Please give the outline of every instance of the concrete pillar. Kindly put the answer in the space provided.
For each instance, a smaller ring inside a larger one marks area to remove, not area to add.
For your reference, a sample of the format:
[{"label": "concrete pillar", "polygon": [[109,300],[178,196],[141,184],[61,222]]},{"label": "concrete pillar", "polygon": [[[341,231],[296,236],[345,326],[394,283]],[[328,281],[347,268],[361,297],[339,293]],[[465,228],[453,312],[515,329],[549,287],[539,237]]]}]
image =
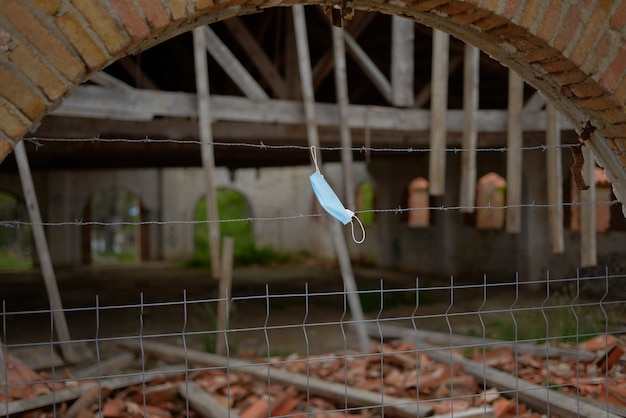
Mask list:
[{"label": "concrete pillar", "polygon": [[[518,236],[517,267],[520,280],[528,281],[545,279],[551,256],[550,243],[547,237],[548,225],[548,212],[546,208],[540,208],[524,207],[522,211],[522,219],[521,232]],[[547,203],[547,191],[545,157],[544,153],[537,151],[525,152],[524,159],[524,164],[527,169],[524,170],[522,202],[533,202],[539,206]]]},{"label": "concrete pillar", "polygon": [[[379,267],[386,268],[392,268],[402,255],[397,253],[401,247],[401,241],[398,234],[400,226],[398,221],[399,217],[390,211],[377,214],[375,225],[370,229],[375,229],[378,237],[377,244],[377,260]],[[402,197],[402,179],[400,178],[393,182],[391,180],[392,176],[397,176],[399,170],[393,167],[393,163],[388,160],[377,160],[370,164],[369,171],[371,176],[377,184],[386,185],[377,189],[376,202],[379,208],[386,208],[397,207]]]},{"label": "concrete pillar", "polygon": [[[436,247],[442,252],[441,257],[441,275],[448,276],[456,275],[459,270],[457,251],[470,251],[470,249],[459,247],[460,238],[464,232],[461,229],[463,225],[463,214],[458,210],[436,211],[437,221],[434,226],[437,230],[436,235]],[[446,176],[445,194],[434,201],[431,206],[436,207],[455,207],[459,205],[459,199],[460,193],[459,184],[461,161],[460,155],[447,153]]]},{"label": "concrete pillar", "polygon": [[[180,169],[163,169],[162,182],[161,204],[163,220],[164,222],[178,221],[176,222],[163,225],[162,231],[162,252],[165,260],[174,260],[188,256],[193,253],[193,224],[183,223],[177,222],[185,220],[189,222],[188,215],[191,211],[188,207],[187,187],[191,179],[187,179],[185,174],[188,170]],[[193,208],[191,212],[193,215]]]},{"label": "concrete pillar", "polygon": [[[76,173],[65,171],[47,172],[47,197],[45,206],[46,210],[43,220],[55,223],[70,222],[81,219],[83,202],[77,201],[80,195],[73,185],[76,178]],[[52,226],[46,228],[52,262],[54,266],[66,266],[79,265],[81,261],[80,234],[80,227],[73,224]]]}]

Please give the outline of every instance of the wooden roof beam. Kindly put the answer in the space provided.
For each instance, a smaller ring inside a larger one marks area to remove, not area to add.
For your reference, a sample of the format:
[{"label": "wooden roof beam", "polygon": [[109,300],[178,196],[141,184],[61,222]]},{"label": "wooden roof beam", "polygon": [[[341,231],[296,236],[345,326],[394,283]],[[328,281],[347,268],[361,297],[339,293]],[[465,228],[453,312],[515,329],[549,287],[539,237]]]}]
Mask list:
[{"label": "wooden roof beam", "polygon": [[[314,66],[312,72],[314,89],[317,89],[328,75],[333,66],[333,51],[327,51],[318,61]],[[367,13],[359,12],[361,13],[356,13],[353,19],[345,29],[346,33],[352,36],[355,41],[359,37],[376,15],[375,13]],[[318,12],[322,12],[322,8],[317,8]]]},{"label": "wooden roof beam", "polygon": [[209,26],[204,26],[204,34],[206,42],[206,47],[208,51],[224,70],[226,73],[245,95],[251,99],[256,100],[265,100],[269,98],[267,94],[234,55]]},{"label": "wooden roof beam", "polygon": [[118,79],[103,71],[94,74],[90,79],[90,81],[101,86],[111,88],[115,88],[123,90],[129,91],[133,89],[133,87]]},{"label": "wooden roof beam", "polygon": [[[149,121],[157,117],[198,118],[196,98],[194,93],[155,91],[139,89],[124,91],[88,85],[82,85],[75,88],[72,95],[65,100],[51,115],[82,118],[113,119],[131,121]],[[301,125],[305,122],[302,102],[282,100],[266,100],[261,107],[258,102],[237,96],[211,95],[211,105],[213,117],[218,121]],[[430,111],[425,109],[383,107],[384,112],[372,111],[371,106],[350,104],[349,109],[349,124],[352,129],[362,128],[367,118],[369,128],[397,131],[422,131],[430,129]],[[503,110],[479,110],[477,118],[477,128],[479,132],[507,132],[507,112]],[[315,103],[317,121],[319,126],[332,126],[337,127],[339,122],[337,105],[326,103]],[[463,131],[463,110],[447,110],[446,115],[448,130],[458,132]],[[543,112],[521,120],[524,129],[530,131],[546,130],[545,119]],[[572,129],[571,125],[560,115],[559,120],[564,129]]]},{"label": "wooden roof beam", "polygon": [[378,90],[390,104],[392,101],[392,89],[391,84],[384,75],[352,36],[345,31],[344,30],[344,35],[347,49],[349,54],[355,61]]},{"label": "wooden roof beam", "polygon": [[241,47],[246,53],[248,57],[254,64],[263,78],[267,83],[278,98],[285,99],[289,98],[288,88],[287,84],[255,38],[250,32],[240,18],[236,17],[224,21],[224,23]]}]

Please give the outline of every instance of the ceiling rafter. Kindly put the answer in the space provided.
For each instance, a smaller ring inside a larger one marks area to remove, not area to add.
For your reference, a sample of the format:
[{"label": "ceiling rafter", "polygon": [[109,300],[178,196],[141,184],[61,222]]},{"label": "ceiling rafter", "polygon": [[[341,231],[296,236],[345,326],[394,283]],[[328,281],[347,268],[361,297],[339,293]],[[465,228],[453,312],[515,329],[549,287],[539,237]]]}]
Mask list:
[{"label": "ceiling rafter", "polygon": [[289,97],[287,84],[267,55],[261,46],[247,28],[240,18],[236,17],[224,21],[225,25],[241,47],[246,53],[248,57],[254,64],[263,78],[267,83],[278,98],[285,99]]},{"label": "ceiling rafter", "polygon": [[206,43],[206,47],[208,51],[212,56],[224,70],[225,72],[246,96],[255,100],[265,100],[269,98],[267,94],[230,50],[209,26],[204,26],[204,32]]}]

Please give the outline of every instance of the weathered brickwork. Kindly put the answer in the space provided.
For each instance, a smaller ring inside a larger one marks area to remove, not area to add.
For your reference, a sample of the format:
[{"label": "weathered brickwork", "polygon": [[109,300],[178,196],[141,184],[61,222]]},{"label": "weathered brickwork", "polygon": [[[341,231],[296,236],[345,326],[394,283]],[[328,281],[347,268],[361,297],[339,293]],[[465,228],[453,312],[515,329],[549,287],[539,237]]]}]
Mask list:
[{"label": "weathered brickwork", "polygon": [[[621,145],[626,140],[625,117],[626,85],[626,0],[609,2],[596,0],[543,0],[535,1],[513,0],[419,0],[402,2],[397,0],[361,0],[356,6],[366,10],[399,13],[437,26],[488,51],[490,55],[517,70],[527,82],[542,91],[576,125],[588,119],[598,128],[597,138],[623,165],[626,161]],[[227,12],[231,7],[242,4],[263,8],[265,4],[278,5],[274,0],[0,0],[0,137],[17,141],[48,112],[71,88],[102,68],[131,51],[192,27],[195,21],[220,12],[222,16],[236,15],[242,11]],[[10,143],[0,138],[0,162],[11,149]],[[618,173],[626,183],[626,172],[622,166]],[[281,5],[295,4],[293,0],[282,0]],[[320,0],[306,0],[302,3],[319,4]]]}]

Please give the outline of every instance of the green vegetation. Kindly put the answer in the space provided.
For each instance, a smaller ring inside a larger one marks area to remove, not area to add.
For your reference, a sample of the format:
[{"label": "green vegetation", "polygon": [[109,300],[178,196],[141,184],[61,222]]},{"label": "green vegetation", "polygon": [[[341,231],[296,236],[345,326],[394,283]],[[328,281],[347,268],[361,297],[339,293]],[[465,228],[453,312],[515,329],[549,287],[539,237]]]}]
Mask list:
[{"label": "green vegetation", "polygon": [[29,254],[25,254],[17,252],[11,250],[7,251],[3,250],[0,253],[0,269],[15,270],[26,270],[32,268],[33,265],[31,256]]},{"label": "green vegetation", "polygon": [[[516,341],[524,340],[542,342],[546,340],[546,327],[550,338],[558,338],[561,342],[576,341],[576,335],[583,335],[594,334],[605,330],[606,317],[599,305],[579,306],[585,304],[579,300],[574,306],[574,314],[571,307],[571,298],[564,296],[558,296],[542,309],[538,307],[526,309],[520,309],[514,312],[515,323],[509,314],[499,314],[496,318],[487,320],[486,325],[488,337],[505,340]],[[616,306],[605,307],[610,322],[612,318],[621,318],[624,312],[624,308]]]},{"label": "green vegetation", "polygon": [[[218,323],[217,310],[217,302],[211,304],[207,303],[196,306],[196,322],[200,330],[211,330],[202,336],[205,351],[211,353],[216,353],[217,349],[217,344],[218,338],[224,338],[223,332],[216,332]],[[235,333],[230,332],[227,337],[228,339],[228,350],[230,355],[235,355],[238,349],[237,343],[235,337]],[[229,321],[232,325],[236,320],[236,311],[232,303],[228,305],[230,306]]]},{"label": "green vegetation", "polygon": [[[374,209],[374,190],[372,184],[368,182],[362,182],[359,186],[357,192],[357,207],[358,211],[370,211]],[[365,212],[358,214],[359,218],[364,226],[369,226],[373,224],[374,220],[374,212]]]},{"label": "green vegetation", "polygon": [[137,252],[131,250],[117,253],[110,251],[98,252],[96,256],[92,258],[94,264],[102,265],[113,264],[130,264],[138,262],[138,256]]},{"label": "green vegetation", "polygon": [[[9,226],[4,226],[0,227],[0,269],[28,269],[33,266],[32,253],[33,246],[32,241],[32,229],[30,225],[20,225],[15,227]],[[11,193],[0,192],[0,219],[5,220],[28,222],[29,218],[26,206],[15,198]]]},{"label": "green vegetation", "polygon": [[[236,265],[263,265],[284,263],[292,259],[289,255],[281,253],[269,247],[257,247],[254,242],[252,227],[252,223],[246,220],[252,216],[252,211],[247,201],[243,195],[234,190],[226,189],[217,189],[219,219],[224,221],[229,220],[244,219],[240,221],[220,222],[220,233],[222,237],[229,236],[234,237],[234,260]],[[207,224],[201,223],[195,225],[195,255],[185,263],[189,267],[210,267],[208,228]],[[207,217],[206,208],[206,201],[203,197],[197,205],[194,217],[196,221],[206,221]]]},{"label": "green vegetation", "polygon": [[[415,293],[403,291],[393,292],[385,291],[383,298],[383,309],[388,310],[400,306],[415,306]],[[381,295],[379,290],[373,292],[363,291],[359,293],[359,297],[363,311],[366,313],[378,312],[381,308]]]}]

